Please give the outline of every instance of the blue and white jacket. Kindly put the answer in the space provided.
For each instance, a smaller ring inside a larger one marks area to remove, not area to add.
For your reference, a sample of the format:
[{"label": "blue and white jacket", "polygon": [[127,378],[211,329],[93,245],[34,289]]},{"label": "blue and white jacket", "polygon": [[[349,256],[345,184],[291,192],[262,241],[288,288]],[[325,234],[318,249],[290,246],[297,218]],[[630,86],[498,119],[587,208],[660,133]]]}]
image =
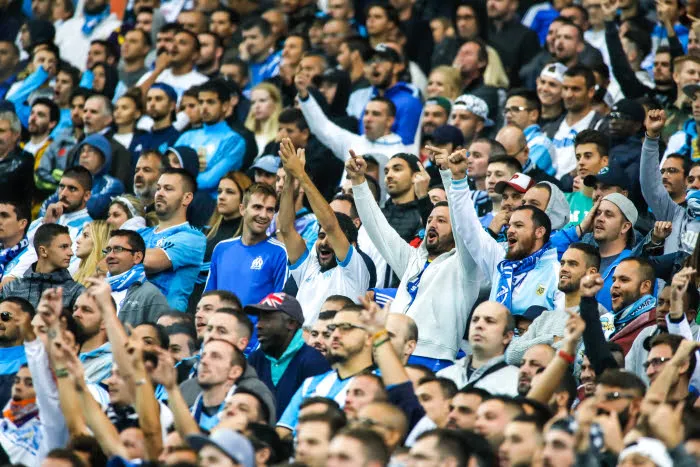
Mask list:
[{"label": "blue and white jacket", "polygon": [[557,173],[552,161],[556,158],[555,149],[552,142],[537,124],[533,124],[523,130],[529,150],[529,156],[534,164],[549,175],[553,176]]}]

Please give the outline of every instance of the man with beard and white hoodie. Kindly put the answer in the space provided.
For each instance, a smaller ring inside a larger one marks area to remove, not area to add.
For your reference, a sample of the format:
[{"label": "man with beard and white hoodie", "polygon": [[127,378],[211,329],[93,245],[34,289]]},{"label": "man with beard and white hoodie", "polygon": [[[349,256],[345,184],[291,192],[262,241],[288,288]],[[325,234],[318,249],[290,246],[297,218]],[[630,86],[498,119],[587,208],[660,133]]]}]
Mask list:
[{"label": "man with beard and white hoodie", "polygon": [[[462,342],[463,334],[468,322],[469,312],[477,298],[481,276],[475,263],[452,228],[452,210],[444,201],[435,205],[428,219],[425,238],[418,248],[413,248],[391,227],[371,193],[365,178],[367,164],[364,159],[357,157],[347,160],[346,169],[353,184],[353,192],[358,213],[371,240],[393,270],[401,279],[395,298],[391,305],[391,312],[405,314],[413,318],[421,331],[416,348],[408,362],[421,364],[436,371],[452,364]],[[459,173],[457,165],[450,165],[445,154],[438,154],[435,161],[440,167],[444,186],[448,189],[452,182],[451,169],[455,169],[455,177]]]}]

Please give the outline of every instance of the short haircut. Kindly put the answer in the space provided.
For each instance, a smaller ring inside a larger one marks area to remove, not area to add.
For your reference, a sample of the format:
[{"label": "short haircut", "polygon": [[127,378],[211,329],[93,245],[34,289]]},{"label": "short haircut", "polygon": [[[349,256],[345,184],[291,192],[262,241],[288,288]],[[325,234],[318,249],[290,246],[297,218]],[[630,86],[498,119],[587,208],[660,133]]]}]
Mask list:
[{"label": "short haircut", "polygon": [[297,426],[305,423],[319,422],[328,425],[330,438],[332,438],[342,429],[346,426],[347,420],[344,412],[337,410],[330,410],[324,413],[316,413],[305,415],[300,417],[297,423]]},{"label": "short haircut", "polygon": [[637,375],[629,371],[618,369],[606,369],[602,374],[597,377],[596,384],[628,390],[636,392],[638,397],[644,397],[646,390],[646,385]]},{"label": "short haircut", "polygon": [[126,237],[130,248],[136,252],[140,252],[145,255],[146,247],[145,243],[141,235],[135,231],[131,230],[122,229],[118,229],[110,232],[109,238],[118,237]]},{"label": "short haircut", "polygon": [[42,224],[37,230],[34,237],[33,244],[34,248],[38,251],[40,246],[49,247],[55,238],[61,235],[69,235],[69,229],[65,226],[48,222],[47,224]]},{"label": "short haircut", "polygon": [[108,459],[97,440],[94,436],[86,435],[78,435],[76,436],[72,436],[66,447],[72,451],[76,451],[88,454],[90,463],[90,465],[107,465]]},{"label": "short haircut", "polygon": [[0,204],[4,204],[12,206],[18,221],[23,220],[27,220],[27,229],[32,220],[31,209],[26,200],[6,199],[0,199]]},{"label": "short haircut", "polygon": [[513,157],[505,155],[500,155],[496,156],[491,156],[488,161],[488,165],[495,163],[501,163],[507,166],[513,173],[517,173],[522,171],[522,166],[518,160]]},{"label": "short haircut", "polygon": [[423,365],[419,364],[409,363],[405,365],[405,368],[414,370],[422,373],[423,375],[422,379],[428,377],[432,377],[436,374],[435,373],[427,367]]},{"label": "short haircut", "polygon": [[685,156],[679,153],[673,153],[666,156],[666,159],[676,159],[681,161],[684,174],[684,178],[688,176],[691,168],[692,167],[692,163],[689,157],[685,157]]},{"label": "short haircut", "polygon": [[[438,428],[421,433],[415,441],[419,441],[425,438],[436,437],[437,439],[435,444],[439,452],[439,457],[441,460],[450,457],[456,458],[456,465],[463,466],[467,466],[472,455],[464,436],[464,432],[457,430],[453,430]],[[479,463],[477,465],[483,465]]]},{"label": "short haircut", "polygon": [[47,459],[51,459],[67,461],[70,465],[70,467],[84,467],[85,465],[82,459],[70,449],[62,448],[55,448],[49,452],[46,456]]},{"label": "short haircut", "polygon": [[335,294],[337,295],[332,295],[326,298],[327,299],[323,302],[325,303],[330,301],[333,302],[337,302],[341,304],[341,309],[345,307],[346,306],[354,304],[354,302],[350,298],[343,295]]},{"label": "short haircut", "polygon": [[540,209],[534,206],[530,205],[524,205],[516,208],[513,212],[520,211],[530,211],[532,220],[535,228],[544,227],[545,229],[545,234],[543,238],[544,245],[549,242],[552,228],[551,225],[551,221],[546,213]]},{"label": "short haircut", "polygon": [[[650,349],[662,345],[667,345],[671,348],[673,356],[675,355],[680,345],[684,339],[681,335],[666,333],[655,335],[651,340],[650,345]],[[686,374],[689,379],[693,375],[697,362],[696,352],[691,352],[689,360],[689,368]],[[689,287],[689,289],[693,289],[695,287]]]},{"label": "short haircut", "polygon": [[339,193],[333,197],[332,201],[344,201],[350,203],[350,217],[354,219],[359,219],[359,214],[357,210],[356,205],[354,198],[351,194]]},{"label": "short haircut", "polygon": [[226,83],[220,78],[216,78],[205,82],[198,87],[198,94],[204,92],[211,92],[216,94],[218,99],[222,103],[228,103],[231,97],[230,89]]},{"label": "short haircut", "polygon": [[528,108],[533,110],[537,110],[539,115],[541,112],[541,104],[540,100],[536,91],[534,90],[523,88],[517,88],[508,92],[507,98],[515,97],[519,97],[525,100]]},{"label": "short haircut", "polygon": [[268,36],[271,34],[272,30],[271,24],[263,18],[258,16],[251,16],[244,20],[241,25],[241,29],[244,31],[253,29],[258,28],[263,36]]},{"label": "short haircut", "polygon": [[212,15],[215,13],[224,13],[228,16],[230,23],[238,25],[241,20],[240,16],[238,12],[232,9],[222,6],[220,6],[213,10],[211,14]]},{"label": "short haircut", "polygon": [[575,28],[577,32],[579,42],[583,42],[584,41],[584,37],[583,30],[569,18],[560,16],[557,20],[558,23]]},{"label": "short haircut", "polygon": [[56,103],[53,100],[46,97],[38,97],[33,101],[31,106],[32,108],[37,105],[43,105],[49,108],[49,118],[50,122],[57,122],[60,118],[60,110]]},{"label": "short haircut", "polygon": [[588,89],[593,88],[596,84],[594,75],[592,70],[588,67],[584,65],[578,64],[568,68],[564,74],[565,77],[583,77],[585,81],[586,87]]},{"label": "short haircut", "polygon": [[281,111],[278,120],[280,124],[294,124],[299,131],[304,131],[309,129],[308,125],[304,116],[300,109],[288,107]]},{"label": "short haircut", "polygon": [[166,33],[172,33],[174,34],[183,30],[183,28],[180,24],[176,22],[171,22],[173,23],[166,23],[161,26],[157,33],[157,34]]},{"label": "short haircut", "polygon": [[181,322],[173,324],[169,326],[165,327],[165,331],[168,335],[170,339],[173,335],[183,334],[187,335],[188,339],[188,350],[192,353],[196,353],[197,349],[196,341],[197,341],[196,335],[196,331],[194,325],[186,321]]},{"label": "short haircut", "polygon": [[[137,28],[132,28],[134,29],[129,30],[125,35],[131,32],[135,32],[139,33],[144,44],[146,44],[149,49],[153,47],[153,42],[150,34],[149,34],[141,29]],[[153,13],[151,9],[151,14],[154,14]],[[143,12],[142,10],[140,13]]]},{"label": "short haircut", "polygon": [[369,102],[379,102],[384,103],[387,107],[387,111],[390,117],[395,117],[397,112],[396,105],[389,99],[385,97],[378,96],[370,99]]},{"label": "short haircut", "polygon": [[487,391],[483,389],[472,386],[466,386],[457,391],[457,394],[474,395],[480,397],[482,401],[490,398],[491,394]]},{"label": "short haircut", "polygon": [[17,296],[9,296],[2,300],[2,302],[6,302],[13,303],[19,307],[23,312],[28,314],[32,317],[34,317],[36,311],[33,305],[27,300],[21,297]]},{"label": "short haircut", "polygon": [[398,10],[392,5],[386,2],[377,0],[374,0],[366,6],[365,11],[368,13],[370,9],[375,7],[383,9],[387,17],[388,21],[398,26],[400,25],[400,19]]},{"label": "short haircut", "polygon": [[450,379],[443,377],[429,376],[421,378],[418,382],[418,386],[429,383],[435,382],[439,385],[444,398],[451,399],[458,391],[456,384]]},{"label": "short haircut", "polygon": [[203,344],[202,348],[206,347],[205,346],[215,342],[222,342],[228,344],[233,351],[232,356],[231,362],[232,366],[240,366],[242,369],[242,373],[245,373],[247,366],[247,361],[242,351],[238,349],[235,345],[228,341],[221,339],[214,338]]},{"label": "short haircut", "polygon": [[176,322],[172,325],[184,323],[188,324],[192,324],[194,323],[193,319],[193,315],[174,310],[172,311],[165,312],[158,316],[158,320],[163,317],[168,317],[175,318]]},{"label": "short haircut", "polygon": [[197,190],[197,183],[195,177],[191,173],[186,170],[182,168],[174,168],[170,167],[163,170],[162,175],[179,175],[182,181],[184,192],[188,192],[194,194]]},{"label": "short haircut", "polygon": [[270,409],[268,405],[259,393],[248,388],[237,387],[234,394],[246,394],[251,396],[257,400],[260,410],[260,417],[259,422],[266,424],[270,421]]},{"label": "short haircut", "polygon": [[239,331],[243,331],[243,337],[249,338],[252,336],[254,327],[252,322],[246,313],[239,309],[227,307],[217,308],[214,313],[220,313],[232,316],[237,320]]},{"label": "short haircut", "polygon": [[48,51],[53,54],[56,58],[58,63],[60,60],[60,51],[57,45],[52,41],[50,42],[40,42],[32,44],[31,45],[30,55],[32,60],[36,54],[41,51]]},{"label": "short haircut", "polygon": [[574,139],[574,146],[585,144],[595,144],[598,151],[601,156],[608,156],[609,154],[610,141],[608,136],[597,130],[591,129],[585,129],[577,134]]},{"label": "short haircut", "polygon": [[201,45],[198,38],[198,35],[188,29],[182,28],[182,29],[176,32],[175,34],[185,34],[189,36],[192,40],[193,41],[195,50],[198,51],[201,49]]},{"label": "short haircut", "polygon": [[91,173],[87,169],[83,167],[78,165],[78,166],[71,167],[65,170],[62,175],[62,178],[67,178],[75,180],[82,186],[85,191],[91,191],[93,186],[93,178]]},{"label": "short haircut", "polygon": [[64,73],[70,76],[72,83],[72,88],[75,89],[77,88],[80,82],[80,77],[81,75],[80,70],[66,62],[62,62],[57,65],[57,73]]},{"label": "short haircut", "polygon": [[350,429],[344,429],[337,434],[337,436],[343,436],[357,440],[362,447],[366,459],[366,463],[377,462],[381,465],[387,465],[390,458],[390,453],[381,436],[373,430],[361,428],[352,428]]},{"label": "short haircut", "polygon": [[371,58],[372,54],[372,49],[367,39],[357,35],[346,39],[344,42],[347,46],[350,52],[358,52],[363,61],[367,61]]},{"label": "short haircut", "polygon": [[335,410],[342,411],[339,405],[335,400],[320,396],[314,396],[306,398],[302,401],[299,407],[300,410],[312,405],[317,404],[322,404],[327,406],[329,410]]},{"label": "short haircut", "polygon": [[466,41],[463,45],[469,43],[473,43],[479,46],[479,50],[477,56],[479,61],[485,64],[480,68],[482,71],[487,67],[489,62],[487,45],[481,38],[476,37]]},{"label": "short haircut", "polygon": [[[339,212],[335,212],[335,215],[341,230],[345,235],[349,243],[354,244],[358,241],[358,230],[353,221],[348,215]],[[319,225],[319,229],[321,228]]]},{"label": "short haircut", "polygon": [[264,199],[271,197],[277,198],[277,194],[272,186],[264,183],[254,183],[246,190],[243,196],[242,203],[246,208],[253,195],[258,194],[262,195]]},{"label": "short haircut", "polygon": [[655,271],[653,267],[649,261],[645,258],[641,257],[627,257],[621,261],[618,265],[624,262],[633,262],[637,263],[637,269],[641,277],[641,281],[650,281],[653,287],[656,277]]},{"label": "short haircut", "polygon": [[243,306],[239,298],[233,293],[229,291],[225,290],[212,290],[203,293],[201,297],[202,298],[209,296],[217,296],[220,300],[222,302],[230,304],[232,306],[227,306],[227,308],[236,308],[243,311]]},{"label": "short haircut", "polygon": [[119,55],[119,52],[112,43],[106,40],[99,39],[95,39],[90,42],[91,46],[96,44],[102,46],[105,50],[107,57],[110,58],[117,59]]},{"label": "short haircut", "polygon": [[0,111],[0,121],[8,121],[10,125],[10,128],[13,133],[20,133],[22,130],[22,126],[20,121],[17,115],[11,111],[7,110],[5,111]]},{"label": "short haircut", "polygon": [[141,323],[137,327],[142,326],[146,326],[150,327],[154,329],[159,342],[158,343],[161,348],[167,350],[169,346],[169,338],[164,326],[159,325],[152,322],[146,321]]},{"label": "short haircut", "polygon": [[601,257],[598,248],[590,244],[585,243],[581,242],[577,242],[570,245],[568,249],[575,249],[580,251],[584,254],[586,261],[586,267],[594,267],[598,270],[600,270]]},{"label": "short haircut", "polygon": [[97,100],[101,101],[103,109],[102,110],[102,115],[109,116],[113,115],[114,107],[110,98],[102,94],[94,93],[86,99],[86,103],[89,100]]},{"label": "short haircut", "polygon": [[337,311],[335,310],[327,310],[325,311],[321,311],[318,316],[317,321],[328,321],[333,319],[337,313]]},{"label": "short haircut", "polygon": [[90,89],[83,87],[74,87],[71,93],[70,98],[70,100],[71,104],[72,102],[75,98],[80,97],[84,98],[84,100],[86,100],[93,95],[95,95],[95,92]]}]

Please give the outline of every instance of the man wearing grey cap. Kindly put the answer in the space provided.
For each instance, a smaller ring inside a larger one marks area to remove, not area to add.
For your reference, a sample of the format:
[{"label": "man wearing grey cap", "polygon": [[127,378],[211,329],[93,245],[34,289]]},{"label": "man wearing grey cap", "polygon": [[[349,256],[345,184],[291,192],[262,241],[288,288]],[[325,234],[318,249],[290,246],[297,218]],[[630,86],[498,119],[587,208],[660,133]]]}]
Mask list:
[{"label": "man wearing grey cap", "polygon": [[186,438],[187,442],[194,450],[198,452],[199,465],[206,466],[249,467],[255,467],[255,455],[253,447],[249,440],[239,433],[231,429],[225,428],[216,430],[211,436],[201,435],[191,435]]},{"label": "man wearing grey cap", "polygon": [[449,124],[458,127],[462,132],[464,137],[465,145],[469,144],[481,134],[485,129],[494,125],[493,121],[488,118],[489,108],[483,99],[469,94],[465,94],[458,97],[453,104],[449,122]]},{"label": "man wearing grey cap", "polygon": [[266,154],[257,158],[251,168],[254,172],[254,183],[264,183],[274,188],[277,180],[277,171],[280,165],[280,158],[271,154]]}]

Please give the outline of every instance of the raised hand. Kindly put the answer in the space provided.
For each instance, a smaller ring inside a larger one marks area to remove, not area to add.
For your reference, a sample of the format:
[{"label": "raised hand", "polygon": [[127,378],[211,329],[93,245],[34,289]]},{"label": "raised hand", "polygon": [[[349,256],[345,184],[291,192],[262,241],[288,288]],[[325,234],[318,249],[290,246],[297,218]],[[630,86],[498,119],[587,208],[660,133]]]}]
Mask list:
[{"label": "raised hand", "polygon": [[[54,289],[48,289],[43,292],[39,303],[37,307],[37,311],[44,322],[49,329],[49,338],[56,337],[55,332],[56,328],[58,327],[63,307],[62,295],[63,293],[62,286]],[[54,332],[52,333],[52,328]]]},{"label": "raised hand", "polygon": [[308,95],[308,88],[310,84],[310,79],[306,73],[297,70],[297,71],[294,77],[294,81],[298,94],[301,99],[306,99]]},{"label": "raised hand", "polygon": [[428,195],[430,180],[430,176],[425,169],[421,163],[418,163],[420,170],[413,175],[413,179],[414,191],[417,198],[420,199]]},{"label": "raised hand", "polygon": [[690,283],[696,273],[696,270],[690,267],[684,267],[673,276],[671,284],[671,305],[669,313],[671,318],[676,320],[680,318],[684,315],[687,308],[686,304],[687,300],[687,292]]},{"label": "raised hand", "polygon": [[365,297],[358,298],[365,309],[360,314],[360,321],[370,334],[374,334],[386,328],[386,322],[388,317],[390,306],[390,302],[386,304],[384,308],[380,307],[376,302],[367,300]]},{"label": "raised hand", "polygon": [[618,5],[618,0],[604,0],[601,5],[601,8],[605,21],[613,21],[617,15]]},{"label": "raised hand", "polygon": [[656,138],[660,136],[666,122],[666,114],[664,110],[654,109],[656,110],[649,110],[647,113],[644,125],[646,129],[646,132],[649,137]]},{"label": "raised hand", "polygon": [[590,211],[586,215],[579,225],[581,233],[582,238],[583,234],[592,230],[594,221],[595,220],[595,216],[599,208],[600,204],[602,200],[602,197],[596,201]]},{"label": "raised hand", "polygon": [[663,241],[671,234],[672,230],[672,222],[664,221],[656,221],[652,233],[652,239],[655,243],[659,243]]},{"label": "raised hand", "polygon": [[150,374],[152,380],[154,384],[162,384],[168,391],[177,385],[177,371],[175,368],[175,364],[173,359],[169,352],[161,348],[153,346],[155,347],[151,350],[157,355],[157,364]]},{"label": "raised hand", "polygon": [[46,212],[43,219],[43,223],[47,224],[48,223],[56,223],[63,213],[64,209],[63,204],[57,202],[51,204],[47,207]]},{"label": "raised hand", "polygon": [[284,166],[284,168],[287,173],[295,178],[299,179],[305,174],[305,150],[301,148],[296,149],[289,138],[283,138],[280,144],[280,149],[278,153]]},{"label": "raised hand", "polygon": [[447,150],[430,145],[426,145],[425,149],[432,153],[435,162],[438,167],[442,170],[449,169],[448,160],[449,154]]},{"label": "raised hand", "polygon": [[667,449],[673,449],[680,445],[683,441],[684,434],[683,425],[683,412],[685,405],[684,400],[680,400],[674,408],[668,404],[662,404],[653,412],[649,418],[649,427],[653,436],[663,442]]},{"label": "raised hand", "polygon": [[599,273],[586,275],[582,278],[580,284],[580,292],[582,296],[587,297],[595,297],[602,288],[604,281]]},{"label": "raised hand", "polygon": [[104,312],[107,305],[111,306],[112,301],[111,294],[112,290],[109,284],[103,279],[95,277],[91,277],[86,280],[88,284],[87,294],[94,299],[97,304],[100,311]]},{"label": "raised hand", "polygon": [[359,185],[364,183],[367,169],[367,164],[365,160],[354,152],[354,150],[350,149],[349,153],[351,157],[347,159],[345,165],[347,174],[352,181],[353,185]]},{"label": "raised hand", "polygon": [[453,152],[448,158],[448,162],[450,170],[451,170],[453,179],[460,180],[467,176],[467,171],[468,162],[467,153],[467,149],[460,149]]}]

